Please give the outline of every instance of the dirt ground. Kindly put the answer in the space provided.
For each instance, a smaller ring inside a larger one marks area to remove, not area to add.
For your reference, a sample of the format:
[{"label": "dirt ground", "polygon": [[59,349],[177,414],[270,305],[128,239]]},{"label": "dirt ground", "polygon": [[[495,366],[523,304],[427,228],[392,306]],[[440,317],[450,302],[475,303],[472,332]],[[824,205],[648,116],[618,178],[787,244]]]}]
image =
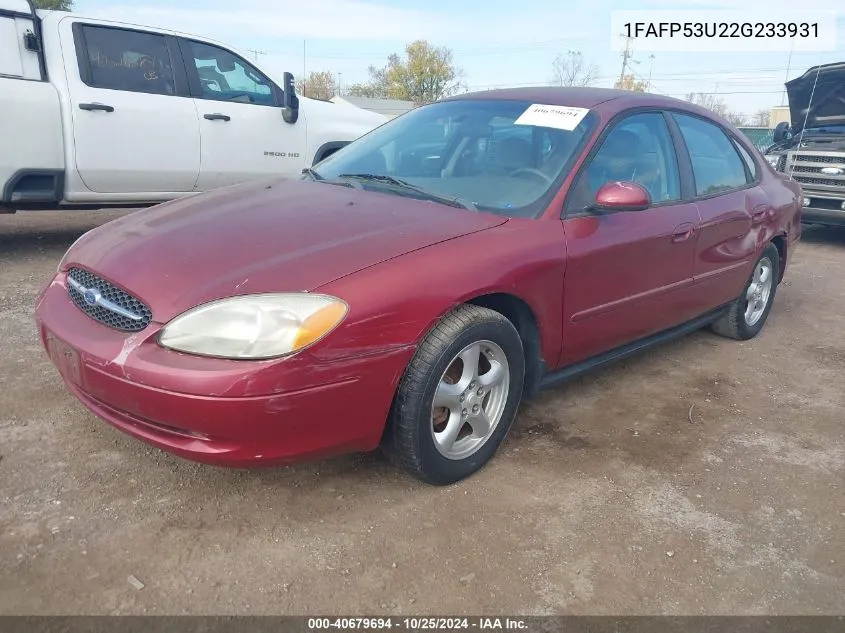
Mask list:
[{"label": "dirt ground", "polygon": [[[741,345],[704,331],[543,394],[524,405],[516,426],[497,457],[477,476],[447,489],[426,486],[393,469],[379,455],[357,455],[315,464],[261,471],[224,470],[186,462],[130,439],[89,414],[64,389],[40,347],[32,319],[33,299],[67,248],[83,231],[120,215],[114,212],[35,212],[0,218],[0,614],[835,614],[845,609],[845,232],[807,228],[762,336]],[[127,580],[131,574],[145,586],[137,588]]]}]

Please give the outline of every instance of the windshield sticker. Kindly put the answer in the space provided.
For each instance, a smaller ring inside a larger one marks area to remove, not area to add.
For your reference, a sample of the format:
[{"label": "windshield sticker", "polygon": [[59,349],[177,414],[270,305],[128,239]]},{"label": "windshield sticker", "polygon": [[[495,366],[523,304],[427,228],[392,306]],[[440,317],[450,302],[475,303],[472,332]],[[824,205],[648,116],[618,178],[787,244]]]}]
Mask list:
[{"label": "windshield sticker", "polygon": [[514,125],[529,125],[554,128],[573,131],[589,112],[589,109],[573,107],[538,104],[533,104],[514,121]]}]

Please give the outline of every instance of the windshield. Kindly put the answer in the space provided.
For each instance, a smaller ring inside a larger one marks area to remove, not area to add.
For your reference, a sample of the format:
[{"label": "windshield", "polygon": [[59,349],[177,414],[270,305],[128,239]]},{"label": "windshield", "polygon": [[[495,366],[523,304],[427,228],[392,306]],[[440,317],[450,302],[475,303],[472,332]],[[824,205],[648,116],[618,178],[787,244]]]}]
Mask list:
[{"label": "windshield", "polygon": [[418,108],[385,124],[335,153],[312,169],[312,177],[332,182],[357,175],[356,186],[392,194],[420,197],[420,192],[432,194],[430,199],[457,199],[462,201],[460,205],[513,217],[537,217],[555,194],[582,147],[597,117],[574,108],[575,120],[581,120],[573,130],[561,129],[572,124],[546,120],[539,121],[560,127],[525,124],[525,119],[517,121],[533,104],[525,101],[469,100],[439,102]]}]

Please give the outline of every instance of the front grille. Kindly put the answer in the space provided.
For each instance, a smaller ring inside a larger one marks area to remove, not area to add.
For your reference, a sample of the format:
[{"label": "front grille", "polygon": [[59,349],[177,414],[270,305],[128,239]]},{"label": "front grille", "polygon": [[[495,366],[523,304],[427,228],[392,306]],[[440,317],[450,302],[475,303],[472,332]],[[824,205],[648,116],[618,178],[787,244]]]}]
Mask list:
[{"label": "front grille", "polygon": [[815,166],[801,165],[800,164],[793,167],[793,172],[798,173],[820,173],[823,168],[819,166]]},{"label": "front grille", "polygon": [[842,156],[830,155],[800,154],[795,154],[795,162],[806,162],[832,164],[842,164],[845,160]]},{"label": "front grille", "polygon": [[817,178],[796,174],[792,176],[794,180],[800,183],[835,187],[839,185],[845,184],[845,182],[838,181],[834,179]]},{"label": "front grille", "polygon": [[786,154],[782,154],[778,159],[776,167],[777,172],[783,172],[785,171],[786,161]]},{"label": "front grille", "polygon": [[820,191],[827,191],[845,188],[845,174],[825,174],[822,170],[829,167],[845,167],[845,153],[839,152],[832,152],[823,154],[798,151],[787,152],[787,161],[786,173],[801,185],[813,187],[821,187]]},{"label": "front grille", "polygon": [[[71,268],[68,272],[69,281],[67,285],[68,292],[73,302],[79,309],[92,318],[109,327],[126,332],[136,332],[144,329],[150,323],[152,316],[151,310],[139,300],[128,293],[103,279],[87,271],[77,268]],[[94,303],[87,301],[84,290],[95,291],[99,301]],[[72,282],[76,282],[82,289],[76,287]]]}]

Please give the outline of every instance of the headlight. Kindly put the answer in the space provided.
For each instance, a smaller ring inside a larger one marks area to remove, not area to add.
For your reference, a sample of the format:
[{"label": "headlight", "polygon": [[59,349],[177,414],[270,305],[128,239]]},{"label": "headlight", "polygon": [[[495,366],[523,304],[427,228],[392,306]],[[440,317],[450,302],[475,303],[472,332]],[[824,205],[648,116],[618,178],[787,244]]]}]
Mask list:
[{"label": "headlight", "polygon": [[318,341],[339,325],[348,312],[348,304],[332,296],[304,293],[280,293],[239,296],[215,301],[195,308],[177,317],[164,327],[159,337],[159,343],[164,347],[192,354],[237,359],[267,359],[293,354]]},{"label": "headlight", "polygon": [[766,159],[773,168],[777,168],[777,166],[780,156],[778,155],[766,155],[765,157]]}]

